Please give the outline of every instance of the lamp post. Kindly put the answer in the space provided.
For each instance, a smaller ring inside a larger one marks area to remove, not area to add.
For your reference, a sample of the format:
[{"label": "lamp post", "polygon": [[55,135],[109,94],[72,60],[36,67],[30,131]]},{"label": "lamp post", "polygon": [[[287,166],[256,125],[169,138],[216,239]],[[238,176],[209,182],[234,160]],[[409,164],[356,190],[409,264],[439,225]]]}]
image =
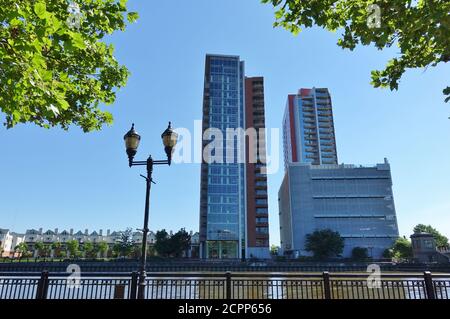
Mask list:
[{"label": "lamp post", "polygon": [[167,156],[167,160],[152,160],[151,154],[146,161],[134,161],[134,157],[136,154],[141,138],[139,134],[135,131],[133,122],[131,129],[125,134],[124,139],[129,162],[129,167],[136,166],[146,166],[147,170],[147,176],[141,175],[146,181],[146,196],[145,205],[144,226],[142,230],[143,234],[142,245],[142,252],[140,270],[139,274],[138,295],[138,299],[144,299],[145,293],[146,266],[147,252],[147,238],[149,230],[148,228],[149,210],[150,194],[152,179],[153,165],[171,165],[171,159],[173,151],[177,141],[178,134],[171,129],[171,122],[169,122],[168,128],[163,132],[161,136],[165,151]]}]

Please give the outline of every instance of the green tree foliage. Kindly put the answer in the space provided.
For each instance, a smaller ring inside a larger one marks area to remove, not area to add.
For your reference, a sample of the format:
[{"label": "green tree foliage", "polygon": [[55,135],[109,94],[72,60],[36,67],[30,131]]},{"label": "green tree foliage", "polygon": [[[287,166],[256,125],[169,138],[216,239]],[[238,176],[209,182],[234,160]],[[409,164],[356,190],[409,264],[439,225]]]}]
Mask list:
[{"label": "green tree foliage", "polygon": [[156,232],[156,239],[154,247],[159,256],[168,257],[181,257],[183,253],[189,249],[190,245],[191,237],[188,232],[187,233],[184,228],[171,236],[170,236],[165,229]]},{"label": "green tree foliage", "polygon": [[392,249],[385,249],[383,252],[382,257],[388,259],[392,259],[393,257],[393,253]]},{"label": "green tree foliage", "polygon": [[305,247],[306,251],[312,252],[315,258],[324,259],[340,255],[343,251],[344,245],[344,239],[340,236],[339,232],[335,232],[330,229],[326,229],[322,230],[317,230],[310,234],[306,235],[306,242]]},{"label": "green tree foliage", "polygon": [[120,233],[120,237],[115,244],[113,249],[119,257],[127,257],[132,255],[133,249],[135,245],[135,241],[133,239],[133,232],[131,228],[127,228],[126,230]]},{"label": "green tree foliage", "polygon": [[76,240],[71,240],[66,243],[67,251],[68,249],[69,253],[71,258],[75,258],[79,256],[80,255],[80,251],[79,242]]},{"label": "green tree foliage", "polygon": [[95,251],[100,254],[101,257],[105,256],[109,248],[107,243],[105,241],[101,241],[101,242],[96,243],[95,247]]},{"label": "green tree foliage", "polygon": [[182,257],[183,253],[187,251],[190,247],[191,237],[187,231],[183,228],[182,228],[170,238],[172,250],[172,256],[177,257]]},{"label": "green tree foliage", "polygon": [[163,256],[166,257],[170,255],[171,249],[170,241],[170,237],[166,230],[164,228],[163,230],[157,231],[155,235],[155,241],[154,248],[159,256]]},{"label": "green tree foliage", "polygon": [[114,46],[103,41],[105,37],[117,30],[125,30],[127,20],[132,23],[138,18],[137,13],[127,11],[126,0],[78,0],[72,1],[79,5],[81,17],[79,25],[73,25],[67,22],[71,17],[67,0],[1,0],[0,9],[0,110],[6,115],[5,124],[9,129],[19,123],[33,123],[46,128],[57,126],[67,129],[72,124],[81,127],[85,132],[101,129],[102,125],[112,123],[112,114],[99,108],[100,103],[110,104],[115,101],[117,88],[124,87],[129,73],[126,67],[119,64],[114,56]]},{"label": "green tree foliage", "polygon": [[29,257],[31,254],[28,249],[28,245],[24,242],[21,242],[14,248],[16,253],[20,254],[19,255],[19,258],[25,257]]},{"label": "green tree foliage", "polygon": [[45,246],[43,242],[39,241],[34,243],[34,249],[37,253],[37,256],[42,257],[44,253]]},{"label": "green tree foliage", "polygon": [[271,245],[270,250],[270,254],[274,256],[276,256],[278,253],[278,247],[275,245]]},{"label": "green tree foliage", "polygon": [[359,261],[363,261],[368,259],[369,257],[368,253],[368,249],[364,247],[354,247],[352,250],[352,259]]},{"label": "green tree foliage", "polygon": [[112,247],[112,256],[115,257],[120,257],[121,255],[121,246],[117,243],[115,243]]},{"label": "green tree foliage", "polygon": [[55,242],[50,245],[51,250],[53,250],[53,256],[57,257],[61,257],[61,250],[62,244],[59,242]]},{"label": "green tree foliage", "polygon": [[397,239],[393,245],[392,250],[392,258],[396,259],[397,260],[407,260],[411,258],[412,258],[412,245],[410,241],[404,237],[401,237]]},{"label": "green tree foliage", "polygon": [[[311,0],[307,1],[289,0],[262,0],[263,3],[271,3],[276,9],[274,26],[281,26],[295,34],[299,33],[302,27],[308,28],[316,25],[333,32],[339,30],[343,31],[342,37],[338,41],[338,45],[343,48],[353,50],[358,44],[375,46],[379,51],[397,44],[400,53],[388,62],[384,70],[378,70],[372,71],[372,86],[377,87],[388,87],[392,90],[397,90],[400,80],[406,69],[415,68],[433,67],[450,61],[450,1],[438,0],[420,0],[416,1],[408,0],[327,0],[321,1]],[[450,99],[450,86],[444,89],[447,103]],[[377,24],[377,7],[381,10],[379,24]]]},{"label": "green tree foliage", "polygon": [[45,257],[50,257],[51,252],[52,248],[52,245],[50,244],[45,244],[42,251],[42,256]]},{"label": "green tree foliage", "polygon": [[95,248],[93,243],[91,242],[87,242],[83,244],[83,250],[85,253],[85,257],[90,258],[94,258],[96,253],[94,248]]},{"label": "green tree foliage", "polygon": [[425,232],[431,234],[434,238],[436,242],[436,246],[439,248],[449,248],[449,241],[447,237],[443,235],[437,230],[430,225],[419,224],[415,227],[414,228],[414,232],[416,233]]},{"label": "green tree foliage", "polygon": [[142,253],[141,254],[142,248],[140,245],[134,245],[130,252],[128,256],[135,259],[139,259],[141,257]]}]

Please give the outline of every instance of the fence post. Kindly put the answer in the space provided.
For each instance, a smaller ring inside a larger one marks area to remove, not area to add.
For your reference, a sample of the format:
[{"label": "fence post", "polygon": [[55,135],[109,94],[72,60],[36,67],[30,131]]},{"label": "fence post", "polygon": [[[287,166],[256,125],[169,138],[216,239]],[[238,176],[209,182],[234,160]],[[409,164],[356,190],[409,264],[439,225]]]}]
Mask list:
[{"label": "fence post", "polygon": [[231,299],[231,293],[232,289],[231,284],[231,273],[232,272],[228,271],[225,273],[226,281],[226,299]]},{"label": "fence post", "polygon": [[330,280],[330,276],[328,271],[324,271],[323,274],[323,279],[324,297],[326,299],[331,299],[331,293]]},{"label": "fence post", "polygon": [[47,298],[48,284],[49,284],[48,279],[49,274],[47,270],[43,270],[45,271],[42,271],[40,279],[39,279],[36,291],[36,295],[35,299],[45,299]]},{"label": "fence post", "polygon": [[432,275],[430,271],[425,271],[424,274],[424,279],[427,296],[427,299],[436,299],[435,292],[433,284]]},{"label": "fence post", "polygon": [[136,299],[137,297],[137,291],[138,277],[138,273],[137,271],[133,271],[132,273],[131,282],[130,293],[129,298],[132,299]]}]

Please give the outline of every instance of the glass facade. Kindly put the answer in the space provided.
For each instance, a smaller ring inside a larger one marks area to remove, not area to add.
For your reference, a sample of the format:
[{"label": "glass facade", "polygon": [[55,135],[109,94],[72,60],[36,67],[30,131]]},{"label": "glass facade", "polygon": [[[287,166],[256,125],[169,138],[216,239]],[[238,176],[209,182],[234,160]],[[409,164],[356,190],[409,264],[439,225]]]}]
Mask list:
[{"label": "glass facade", "polygon": [[[245,163],[238,163],[237,141],[235,139],[235,150],[226,149],[226,141],[223,140],[223,160],[219,162],[214,162],[207,164],[207,179],[206,192],[202,192],[202,196],[207,196],[206,209],[206,233],[203,238],[205,243],[204,252],[206,258],[240,258],[240,252],[245,245]],[[220,129],[226,138],[226,128],[244,128],[244,63],[240,61],[239,57],[231,56],[217,56],[207,56],[207,65],[205,77],[205,86],[208,91],[208,102],[204,111],[208,117],[204,122],[204,129],[211,128]]]},{"label": "glass facade", "polygon": [[345,241],[343,257],[350,257],[353,247],[366,247],[370,256],[380,258],[385,249],[390,248],[393,243],[398,236],[398,229],[392,187],[390,165],[386,162],[372,167],[360,167],[349,165],[326,165],[290,164],[285,179],[279,193],[280,203],[280,221],[282,246],[287,250],[297,251],[302,255],[309,255],[304,248],[306,235],[317,229],[331,229],[339,232]]}]

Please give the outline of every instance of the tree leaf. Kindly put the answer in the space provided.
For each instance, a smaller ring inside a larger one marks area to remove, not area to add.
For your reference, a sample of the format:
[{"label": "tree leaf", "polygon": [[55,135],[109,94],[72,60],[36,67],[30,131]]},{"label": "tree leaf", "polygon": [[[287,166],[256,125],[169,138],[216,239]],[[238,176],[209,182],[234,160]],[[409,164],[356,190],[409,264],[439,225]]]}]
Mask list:
[{"label": "tree leaf", "polygon": [[[394,53],[395,58],[390,60],[385,69],[372,74],[372,85],[376,87],[388,87],[392,90],[397,90],[401,78],[406,70],[412,68],[423,68],[429,66],[435,66],[450,61],[449,21],[450,1],[411,1],[401,0],[395,1],[351,0],[327,1],[273,0],[260,0],[264,3],[270,3],[274,8],[275,21],[273,26],[285,28],[295,35],[301,31],[301,27],[311,27],[316,25],[328,30],[343,29],[343,35],[338,41],[338,45],[345,49],[353,50],[359,44],[370,46],[374,45],[377,49],[382,50],[396,44],[400,49],[400,54]],[[450,95],[445,101],[450,101]]]},{"label": "tree leaf", "polygon": [[[112,43],[101,40],[106,34],[125,29],[127,25],[127,14],[126,1],[110,0],[84,2],[90,9],[83,8],[83,14],[87,17],[79,29],[70,28],[66,22],[68,16],[66,0],[31,0],[17,1],[7,0],[5,5],[0,5],[0,43],[4,43],[0,48],[0,112],[4,117],[5,127],[10,128],[20,122],[28,122],[46,128],[58,126],[66,130],[72,125],[80,127],[84,132],[101,129],[103,125],[112,123],[112,116],[99,108],[104,105],[115,101],[117,89],[125,85],[128,77],[128,70],[115,59]],[[134,22],[138,17],[137,13],[130,13],[129,18]],[[1,21],[7,24],[2,28]]]},{"label": "tree leaf", "polygon": [[85,49],[86,47],[86,45],[83,38],[81,34],[77,33],[72,33],[71,35],[73,46],[80,49]]},{"label": "tree leaf", "polygon": [[134,23],[139,17],[138,13],[136,12],[131,12],[127,14],[127,19],[130,23]]},{"label": "tree leaf", "polygon": [[41,19],[45,19],[47,16],[46,4],[42,2],[39,2],[34,5],[34,11],[39,18]]}]

